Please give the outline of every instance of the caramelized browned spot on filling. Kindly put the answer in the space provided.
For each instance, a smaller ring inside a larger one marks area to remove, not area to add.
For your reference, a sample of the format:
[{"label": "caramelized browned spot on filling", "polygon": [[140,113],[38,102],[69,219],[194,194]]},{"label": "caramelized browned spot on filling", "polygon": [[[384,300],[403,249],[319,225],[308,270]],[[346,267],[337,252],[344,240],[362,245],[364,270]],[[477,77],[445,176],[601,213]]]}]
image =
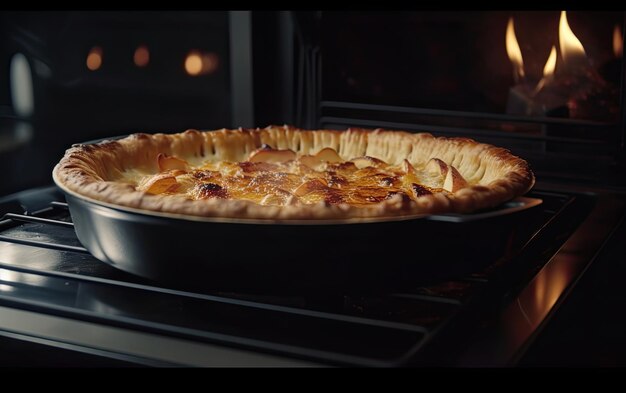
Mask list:
[{"label": "caramelized browned spot on filling", "polygon": [[434,158],[423,168],[416,170],[407,160],[399,165],[390,165],[377,158],[364,156],[345,161],[331,148],[323,149],[315,155],[298,155],[290,150],[279,150],[263,145],[251,153],[248,162],[208,162],[193,168],[185,160],[160,154],[157,158],[161,173],[142,178],[136,188],[152,194],[182,194],[191,199],[234,199],[250,201],[263,205],[314,204],[322,202],[329,205],[348,204],[355,206],[365,206],[382,202],[397,195],[401,196],[403,206],[418,198],[438,192],[456,191],[454,187],[468,186],[457,170],[450,166],[456,178],[444,182],[449,166],[442,161]]},{"label": "caramelized browned spot on filling", "polygon": [[432,191],[425,187],[412,182],[411,187],[414,193],[417,197],[425,195],[429,195],[432,194]]},{"label": "caramelized browned spot on filling", "polygon": [[224,199],[228,198],[227,191],[221,186],[217,184],[213,183],[201,183],[196,185],[198,199],[215,198],[220,198]]}]

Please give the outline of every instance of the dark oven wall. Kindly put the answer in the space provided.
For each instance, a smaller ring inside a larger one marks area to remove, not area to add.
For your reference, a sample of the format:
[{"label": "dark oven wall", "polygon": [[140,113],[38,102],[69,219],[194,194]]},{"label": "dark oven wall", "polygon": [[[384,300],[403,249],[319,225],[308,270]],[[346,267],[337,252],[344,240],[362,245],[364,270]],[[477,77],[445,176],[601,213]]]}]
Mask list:
[{"label": "dark oven wall", "polygon": [[206,129],[251,125],[250,70],[250,14],[245,12],[211,11],[126,12],[65,11],[61,12],[0,12],[0,109],[1,134],[0,165],[10,178],[0,184],[0,195],[26,188],[50,183],[50,172],[66,148],[74,143],[135,132],[178,132],[189,128]]}]

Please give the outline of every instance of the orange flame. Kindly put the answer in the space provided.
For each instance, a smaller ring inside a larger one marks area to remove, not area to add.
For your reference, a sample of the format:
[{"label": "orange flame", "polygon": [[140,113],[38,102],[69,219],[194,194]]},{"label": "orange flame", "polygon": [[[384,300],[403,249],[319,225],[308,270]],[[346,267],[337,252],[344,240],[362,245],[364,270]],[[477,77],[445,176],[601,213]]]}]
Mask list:
[{"label": "orange flame", "polygon": [[570,63],[574,61],[580,61],[581,58],[586,60],[586,54],[583,46],[571,29],[567,20],[566,11],[562,11],[561,13],[559,25],[559,42],[561,54],[565,63]]},{"label": "orange flame", "polygon": [[553,45],[551,51],[543,70],[543,78],[539,82],[534,91],[534,94],[537,94],[545,85],[548,82],[553,78],[556,66],[557,54],[556,47]]},{"label": "orange flame", "polygon": [[523,59],[521,51],[515,32],[513,18],[511,17],[508,22],[506,32],[506,48],[507,54],[509,58],[513,65],[514,71],[514,75],[516,82],[521,78],[525,76],[524,70]]},{"label": "orange flame", "polygon": [[557,54],[555,46],[552,46],[552,48],[550,54],[546,63],[543,70],[543,76],[546,77],[552,77],[554,74],[556,66]]}]

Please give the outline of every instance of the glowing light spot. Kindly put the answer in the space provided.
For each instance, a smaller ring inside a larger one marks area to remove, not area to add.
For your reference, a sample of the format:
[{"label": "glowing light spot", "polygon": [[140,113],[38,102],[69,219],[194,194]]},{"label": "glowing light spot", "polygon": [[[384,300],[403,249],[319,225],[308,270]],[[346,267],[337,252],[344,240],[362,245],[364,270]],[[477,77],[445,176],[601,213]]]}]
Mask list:
[{"label": "glowing light spot", "polygon": [[87,68],[92,71],[95,71],[101,68],[103,59],[103,51],[101,47],[95,45],[89,52],[87,56],[86,63]]},{"label": "glowing light spot", "polygon": [[214,72],[218,69],[219,63],[219,58],[217,54],[213,53],[209,53],[197,51],[191,51],[187,56],[185,60],[184,67],[188,75],[195,76],[210,74]]},{"label": "glowing light spot", "polygon": [[615,25],[614,27],[613,36],[613,49],[615,57],[620,58],[623,56],[623,38],[621,29],[619,25]]},{"label": "glowing light spot", "polygon": [[149,64],[150,60],[150,52],[147,46],[143,45],[141,45],[136,48],[133,58],[134,63],[136,66],[141,68],[145,67]]},{"label": "glowing light spot", "polygon": [[196,76],[200,74],[202,70],[202,57],[196,52],[192,52],[186,57],[185,64],[185,69],[188,74],[192,76]]}]

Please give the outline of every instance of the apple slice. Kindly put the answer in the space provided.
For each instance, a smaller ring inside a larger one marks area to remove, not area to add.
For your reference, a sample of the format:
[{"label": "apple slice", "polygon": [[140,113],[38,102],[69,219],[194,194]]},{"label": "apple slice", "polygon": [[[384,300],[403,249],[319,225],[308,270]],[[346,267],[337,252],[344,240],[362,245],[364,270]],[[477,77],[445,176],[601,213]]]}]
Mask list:
[{"label": "apple slice", "polygon": [[267,194],[258,204],[264,205],[283,206],[292,205],[297,203],[298,198],[290,193],[284,190],[280,189],[275,189],[274,192]]},{"label": "apple slice", "polygon": [[331,163],[341,162],[342,160],[341,158],[336,151],[332,148],[327,147],[321,150],[315,155],[319,160],[324,161]]},{"label": "apple slice", "polygon": [[265,148],[261,148],[256,150],[250,154],[248,161],[253,162],[278,163],[280,163],[296,159],[296,153],[290,149],[280,150],[269,149]]},{"label": "apple slice", "polygon": [[173,156],[169,156],[163,153],[159,153],[157,156],[157,160],[158,166],[160,171],[177,170],[189,171],[189,164],[184,160]]},{"label": "apple slice", "polygon": [[330,163],[338,163],[343,161],[334,149],[330,148],[324,148],[315,155],[304,155],[299,158],[299,161],[310,168],[316,169],[325,162]]},{"label": "apple slice", "polygon": [[178,187],[178,183],[174,175],[170,173],[165,173],[161,174],[157,174],[149,179],[143,184],[136,188],[150,194],[161,194],[165,192],[170,192],[176,190]]},{"label": "apple slice", "polygon": [[456,168],[450,165],[443,184],[443,189],[451,192],[455,192],[460,189],[467,187],[468,185],[467,181],[463,177]]},{"label": "apple slice", "polygon": [[367,156],[363,156],[361,157],[357,157],[350,160],[350,161],[354,163],[358,169],[360,169],[368,167],[378,167],[382,164],[385,164],[385,162],[379,159],[373,157]]},{"label": "apple slice", "polygon": [[433,175],[441,175],[442,177],[446,176],[449,170],[449,166],[443,161],[437,158],[433,158],[429,160],[424,169],[429,173]]},{"label": "apple slice", "polygon": [[318,190],[322,190],[328,188],[326,183],[319,179],[310,179],[305,181],[294,190],[293,194],[299,197]]},{"label": "apple slice", "polygon": [[305,165],[306,166],[311,169],[316,169],[320,164],[321,166],[322,162],[317,156],[309,155],[303,155],[298,159],[300,163]]},{"label": "apple slice", "polygon": [[402,170],[407,174],[414,174],[416,173],[415,169],[411,163],[406,159],[404,159],[402,165]]}]

